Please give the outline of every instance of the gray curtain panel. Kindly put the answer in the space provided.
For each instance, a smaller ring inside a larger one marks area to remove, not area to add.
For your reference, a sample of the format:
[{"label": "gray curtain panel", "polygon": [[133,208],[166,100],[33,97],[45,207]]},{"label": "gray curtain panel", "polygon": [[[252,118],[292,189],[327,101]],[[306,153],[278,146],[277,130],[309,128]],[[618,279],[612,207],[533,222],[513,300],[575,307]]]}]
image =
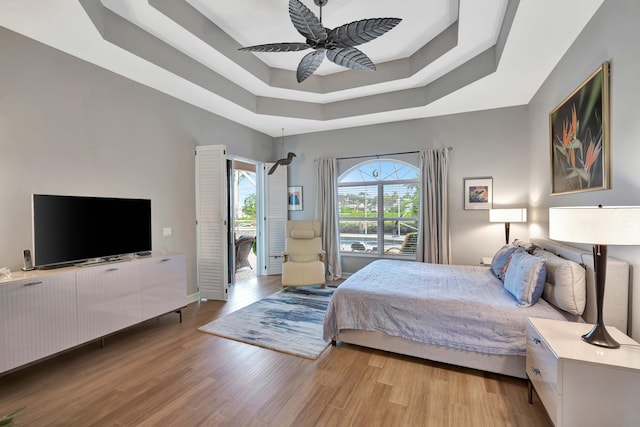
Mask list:
[{"label": "gray curtain panel", "polygon": [[422,208],[420,212],[419,233],[416,260],[429,263],[450,264],[451,255],[448,204],[448,148],[430,149],[425,152],[421,152],[420,164],[422,185]]},{"label": "gray curtain panel", "polygon": [[322,226],[322,233],[323,247],[326,253],[326,270],[328,280],[335,280],[342,277],[342,270],[340,256],[339,227],[338,216],[337,162],[335,158],[317,159],[317,193],[316,218],[321,220]]}]

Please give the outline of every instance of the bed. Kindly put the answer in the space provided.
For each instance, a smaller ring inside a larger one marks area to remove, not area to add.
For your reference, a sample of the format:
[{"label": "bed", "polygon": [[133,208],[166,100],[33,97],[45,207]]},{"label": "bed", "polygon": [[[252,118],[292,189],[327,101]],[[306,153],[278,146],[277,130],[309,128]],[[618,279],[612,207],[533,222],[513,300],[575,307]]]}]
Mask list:
[{"label": "bed", "polygon": [[[592,256],[589,250],[579,249],[545,239],[534,239],[531,243],[515,242],[516,250],[537,258],[537,265],[543,264],[539,299],[530,306],[505,290],[504,274],[512,267],[508,265],[496,274],[494,267],[429,264],[394,260],[378,260],[355,273],[339,286],[330,302],[324,324],[324,337],[336,343],[342,342],[526,379],[525,363],[526,323],[528,317],[539,317],[570,321],[595,322],[595,297]],[[628,263],[609,258],[604,320],[626,333],[629,271]],[[500,251],[512,251],[505,246]],[[499,259],[500,250],[493,259]]]}]

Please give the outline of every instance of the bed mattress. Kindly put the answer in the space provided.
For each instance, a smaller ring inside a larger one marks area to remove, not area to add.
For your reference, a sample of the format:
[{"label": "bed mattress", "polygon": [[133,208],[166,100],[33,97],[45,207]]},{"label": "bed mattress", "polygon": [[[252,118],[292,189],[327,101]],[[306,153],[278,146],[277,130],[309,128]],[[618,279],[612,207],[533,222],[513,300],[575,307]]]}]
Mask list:
[{"label": "bed mattress", "polygon": [[504,290],[503,283],[492,274],[489,268],[477,266],[445,265],[393,260],[377,260],[354,274],[338,287],[331,300],[324,320],[324,338],[328,340],[336,337],[340,331],[348,329],[372,331],[382,331],[389,335],[424,343],[439,345],[458,349],[490,354],[523,356],[526,352],[526,321],[529,316],[563,320],[579,320],[566,313],[559,311],[542,299],[531,307],[521,307],[514,298]]}]

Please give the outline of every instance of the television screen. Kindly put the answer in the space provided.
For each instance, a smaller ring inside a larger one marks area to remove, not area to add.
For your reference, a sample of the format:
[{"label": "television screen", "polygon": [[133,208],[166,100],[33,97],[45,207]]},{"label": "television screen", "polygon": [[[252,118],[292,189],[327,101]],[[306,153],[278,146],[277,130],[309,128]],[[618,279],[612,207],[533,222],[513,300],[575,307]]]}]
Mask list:
[{"label": "television screen", "polygon": [[151,199],[110,198],[33,194],[33,236],[34,264],[39,267],[61,264],[69,264],[97,258],[105,258],[151,250]]}]

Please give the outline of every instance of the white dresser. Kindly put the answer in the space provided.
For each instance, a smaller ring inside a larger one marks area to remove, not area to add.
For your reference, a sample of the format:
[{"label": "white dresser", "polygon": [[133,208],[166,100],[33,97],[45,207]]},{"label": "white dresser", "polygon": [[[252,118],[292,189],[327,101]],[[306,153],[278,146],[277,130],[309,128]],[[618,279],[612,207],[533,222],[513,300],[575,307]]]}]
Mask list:
[{"label": "white dresser", "polygon": [[154,254],[153,256],[85,267],[74,267],[13,273],[11,279],[0,279],[0,373],[7,371],[112,333],[124,328],[160,315],[181,309],[187,304],[186,291],[186,267],[184,254]]},{"label": "white dresser", "polygon": [[619,349],[609,349],[596,346],[583,342],[581,336],[589,331],[593,325],[587,324],[534,318],[530,318],[527,327],[528,337],[527,341],[526,368],[530,383],[541,400],[555,426],[640,426],[640,345],[614,327],[606,327],[612,337],[622,345]]}]

